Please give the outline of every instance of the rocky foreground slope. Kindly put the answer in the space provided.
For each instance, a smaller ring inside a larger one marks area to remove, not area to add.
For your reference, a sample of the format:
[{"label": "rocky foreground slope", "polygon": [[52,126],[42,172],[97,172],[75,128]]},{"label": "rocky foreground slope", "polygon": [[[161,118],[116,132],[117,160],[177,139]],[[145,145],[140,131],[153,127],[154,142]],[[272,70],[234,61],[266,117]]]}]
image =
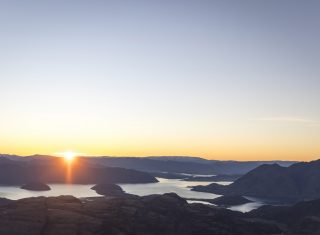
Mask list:
[{"label": "rocky foreground slope", "polygon": [[[16,201],[0,207],[0,234],[7,235],[125,235],[190,235],[195,234],[207,235],[211,234],[218,235],[269,235],[273,234],[298,235],[315,235],[320,233],[320,200],[306,203],[302,203],[296,207],[267,207],[245,214],[224,209],[215,208],[200,204],[189,204],[183,199],[174,194],[164,194],[141,197],[135,196],[130,196],[123,198],[107,198],[103,197],[80,200],[70,196],[29,198]],[[290,219],[293,214],[296,215],[292,221]],[[311,206],[314,210],[308,210]]]}]

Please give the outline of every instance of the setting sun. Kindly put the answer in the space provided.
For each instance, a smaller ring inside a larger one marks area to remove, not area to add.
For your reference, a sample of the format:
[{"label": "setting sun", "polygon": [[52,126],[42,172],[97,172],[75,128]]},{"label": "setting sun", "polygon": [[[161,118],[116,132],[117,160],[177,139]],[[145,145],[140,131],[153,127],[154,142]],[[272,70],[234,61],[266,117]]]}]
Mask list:
[{"label": "setting sun", "polygon": [[72,162],[76,156],[77,154],[73,152],[69,151],[68,152],[64,152],[59,154],[60,155],[68,162]]}]

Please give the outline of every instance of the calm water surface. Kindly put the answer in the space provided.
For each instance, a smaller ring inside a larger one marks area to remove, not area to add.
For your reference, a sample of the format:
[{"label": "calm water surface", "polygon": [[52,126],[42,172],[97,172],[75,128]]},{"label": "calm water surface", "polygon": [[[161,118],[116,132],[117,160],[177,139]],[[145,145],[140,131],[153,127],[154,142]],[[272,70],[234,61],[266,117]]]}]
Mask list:
[{"label": "calm water surface", "polygon": [[[129,193],[141,196],[153,194],[160,194],[173,192],[184,198],[213,199],[219,196],[219,195],[208,193],[191,191],[188,187],[192,186],[201,185],[207,185],[213,182],[189,181],[183,181],[176,179],[166,179],[158,178],[159,183],[138,184],[119,184],[127,193]],[[95,191],[90,189],[94,185],[66,184],[50,184],[51,190],[49,191],[44,191],[40,192],[24,190],[18,187],[14,186],[0,186],[0,197],[15,200],[28,197],[47,196],[72,195],[76,197],[93,197],[100,196]],[[261,206],[262,204],[258,199],[252,199],[256,201],[249,203],[238,206],[230,207],[230,209],[239,211],[246,212]],[[215,182],[226,185],[232,182]],[[206,202],[197,201],[198,203],[211,204]],[[196,203],[193,201],[187,201],[190,203]]]},{"label": "calm water surface", "polygon": [[219,195],[212,194],[208,193],[192,191],[188,187],[192,186],[201,185],[207,185],[213,182],[190,181],[182,181],[178,179],[167,179],[157,178],[159,181],[159,183],[139,184],[119,184],[126,192],[134,194],[141,196],[153,194],[160,194],[173,192],[184,198],[191,198],[212,199],[218,197]]},{"label": "calm water surface", "polygon": [[50,184],[51,190],[49,191],[39,191],[41,192],[25,190],[15,186],[0,186],[0,197],[15,200],[28,197],[49,196],[71,195],[75,196],[76,197],[90,197],[101,196],[95,193],[95,191],[90,189],[93,185],[68,184]]}]

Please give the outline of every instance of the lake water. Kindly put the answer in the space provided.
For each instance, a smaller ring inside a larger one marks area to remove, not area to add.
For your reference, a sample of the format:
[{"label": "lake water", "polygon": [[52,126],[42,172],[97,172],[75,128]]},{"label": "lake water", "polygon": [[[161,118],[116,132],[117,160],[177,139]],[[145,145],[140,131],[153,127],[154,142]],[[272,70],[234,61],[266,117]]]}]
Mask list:
[{"label": "lake water", "polygon": [[[202,192],[191,191],[188,187],[192,186],[201,185],[207,185],[213,182],[190,181],[184,181],[177,179],[167,179],[157,178],[159,181],[159,183],[139,184],[119,184],[126,192],[141,196],[152,194],[160,194],[173,192],[184,198],[191,198],[212,199],[218,197],[218,195]],[[227,184],[231,182],[221,182],[223,184]]]},{"label": "lake water", "polygon": [[[192,186],[201,185],[207,185],[214,182],[188,181],[183,181],[175,179],[166,179],[158,178],[159,182],[158,183],[138,184],[118,184],[128,193],[129,193],[141,196],[153,194],[160,194],[173,192],[184,198],[213,199],[220,196],[214,194],[208,193],[191,191],[188,187]],[[15,200],[28,197],[47,196],[72,195],[79,198],[84,197],[95,197],[100,196],[95,191],[90,189],[94,185],[66,184],[50,184],[51,190],[49,191],[44,191],[40,192],[24,190],[14,186],[0,186],[0,197]],[[258,208],[263,203],[256,199],[251,199],[255,202],[245,204],[238,206],[231,207],[228,209],[235,210],[245,212],[249,211],[253,209]],[[232,182],[215,182],[226,185]],[[209,203],[198,201],[197,202],[201,203],[210,204]],[[190,203],[196,203],[193,201],[187,201]]]}]

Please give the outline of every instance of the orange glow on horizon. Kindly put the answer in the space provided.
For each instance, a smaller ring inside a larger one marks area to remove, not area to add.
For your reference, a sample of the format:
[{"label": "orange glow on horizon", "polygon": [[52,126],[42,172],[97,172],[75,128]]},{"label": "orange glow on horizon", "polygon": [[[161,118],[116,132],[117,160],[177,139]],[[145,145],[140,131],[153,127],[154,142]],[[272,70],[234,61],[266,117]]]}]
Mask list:
[{"label": "orange glow on horizon", "polygon": [[65,146],[51,146],[44,144],[40,146],[24,145],[14,148],[4,148],[0,153],[7,154],[16,154],[22,156],[28,156],[36,153],[40,155],[48,155],[60,157],[65,163],[70,162],[74,165],[76,158],[82,156],[102,156],[127,157],[134,156],[138,157],[153,156],[193,156],[200,157],[212,160],[230,160],[245,161],[268,160],[282,160],[309,161],[319,159],[319,146],[313,146],[313,143],[302,143],[298,144],[296,140],[294,146],[290,141],[282,143],[280,139],[278,144],[274,144],[270,141],[266,140],[260,141],[256,139],[249,144],[239,141],[235,144],[235,139],[230,139],[229,143],[223,140],[217,140],[212,143],[216,144],[209,145],[204,141],[198,145],[186,141],[165,143],[157,142],[142,146],[138,143],[133,144],[125,142],[120,145],[110,141],[108,145],[98,142],[93,145],[82,143],[73,143],[73,148],[79,151],[71,151],[57,152],[57,149],[69,149]]}]

